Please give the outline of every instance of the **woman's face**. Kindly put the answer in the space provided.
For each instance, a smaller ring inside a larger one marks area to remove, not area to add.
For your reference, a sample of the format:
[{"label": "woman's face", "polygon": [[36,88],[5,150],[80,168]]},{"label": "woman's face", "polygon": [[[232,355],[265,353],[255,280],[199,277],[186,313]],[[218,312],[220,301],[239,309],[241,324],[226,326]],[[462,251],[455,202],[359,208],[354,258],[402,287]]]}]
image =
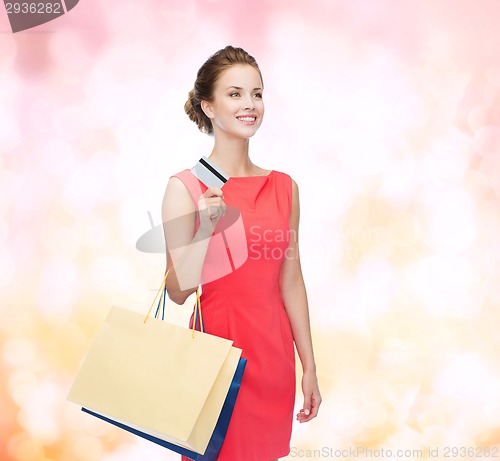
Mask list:
[{"label": "woman's face", "polygon": [[245,139],[253,136],[261,125],[264,113],[264,105],[262,97],[263,88],[259,73],[255,68],[247,64],[236,64],[225,70],[220,76],[215,85],[212,102],[203,101],[201,106],[212,122],[215,136],[225,135],[226,136]]}]

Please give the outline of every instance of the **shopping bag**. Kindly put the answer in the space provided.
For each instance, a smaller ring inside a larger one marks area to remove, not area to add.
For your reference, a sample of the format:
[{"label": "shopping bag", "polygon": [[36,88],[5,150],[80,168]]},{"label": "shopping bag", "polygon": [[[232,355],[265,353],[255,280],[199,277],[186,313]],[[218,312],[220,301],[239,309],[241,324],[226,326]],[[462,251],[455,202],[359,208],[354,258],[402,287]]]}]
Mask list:
[{"label": "shopping bag", "polygon": [[238,395],[247,361],[247,359],[240,357],[238,365],[232,382],[216,426],[206,450],[204,454],[196,458],[191,458],[200,461],[216,461],[223,444],[229,425],[233,411],[236,399]]},{"label": "shopping bag", "polygon": [[[205,453],[237,373],[242,351],[232,346],[232,341],[197,331],[181,327],[147,316],[143,321],[143,315],[121,308],[113,307],[93,343],[89,352],[80,369],[67,398],[83,406],[86,412],[146,435],[152,440],[157,439],[178,447],[177,453],[186,450],[199,454]],[[202,320],[198,290],[195,312]]]},{"label": "shopping bag", "polygon": [[149,434],[130,427],[99,414],[91,411],[82,407],[83,411],[109,423],[143,438],[157,444],[176,452],[195,461],[216,461],[223,444],[227,431],[241,383],[247,360],[241,357],[238,364],[235,374],[215,428],[208,445],[203,455],[160,439]]}]

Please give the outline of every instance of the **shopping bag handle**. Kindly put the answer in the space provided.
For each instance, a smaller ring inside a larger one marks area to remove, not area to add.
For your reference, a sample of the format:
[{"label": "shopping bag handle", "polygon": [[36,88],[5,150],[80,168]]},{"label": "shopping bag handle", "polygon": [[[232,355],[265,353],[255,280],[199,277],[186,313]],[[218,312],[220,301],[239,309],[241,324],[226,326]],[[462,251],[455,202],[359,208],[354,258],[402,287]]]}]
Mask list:
[{"label": "shopping bag handle", "polygon": [[[170,269],[170,267],[166,272],[162,283],[154,299],[144,320],[145,324],[149,318],[154,305],[159,295],[163,291],[162,295],[160,296],[158,308],[163,298],[163,304],[165,303],[166,291],[166,282]],[[194,315],[192,329],[192,337],[194,338],[195,327],[196,325],[196,320],[199,314],[200,324],[200,331],[204,332],[200,298],[199,291],[199,287],[196,290],[196,302],[194,308]]]}]

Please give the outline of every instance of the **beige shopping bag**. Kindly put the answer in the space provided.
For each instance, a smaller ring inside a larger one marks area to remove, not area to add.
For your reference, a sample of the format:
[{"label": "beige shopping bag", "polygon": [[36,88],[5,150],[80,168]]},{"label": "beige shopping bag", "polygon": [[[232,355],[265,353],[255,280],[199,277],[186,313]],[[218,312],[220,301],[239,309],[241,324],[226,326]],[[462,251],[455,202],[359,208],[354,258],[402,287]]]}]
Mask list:
[{"label": "beige shopping bag", "polygon": [[222,338],[170,324],[155,318],[144,321],[144,315],[123,308],[113,307],[96,337],[68,395],[68,399],[90,410],[161,439],[203,454],[209,442],[237,367],[242,350],[232,346],[232,341]]}]

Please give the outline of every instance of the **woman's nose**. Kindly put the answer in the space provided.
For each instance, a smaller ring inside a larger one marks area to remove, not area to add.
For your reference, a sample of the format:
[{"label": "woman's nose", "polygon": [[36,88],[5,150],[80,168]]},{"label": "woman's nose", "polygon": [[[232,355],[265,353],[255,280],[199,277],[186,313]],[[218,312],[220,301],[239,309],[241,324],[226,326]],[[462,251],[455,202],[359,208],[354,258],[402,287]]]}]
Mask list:
[{"label": "woman's nose", "polygon": [[253,96],[247,96],[244,101],[244,104],[245,110],[253,110],[254,108],[254,101],[252,97]]}]

